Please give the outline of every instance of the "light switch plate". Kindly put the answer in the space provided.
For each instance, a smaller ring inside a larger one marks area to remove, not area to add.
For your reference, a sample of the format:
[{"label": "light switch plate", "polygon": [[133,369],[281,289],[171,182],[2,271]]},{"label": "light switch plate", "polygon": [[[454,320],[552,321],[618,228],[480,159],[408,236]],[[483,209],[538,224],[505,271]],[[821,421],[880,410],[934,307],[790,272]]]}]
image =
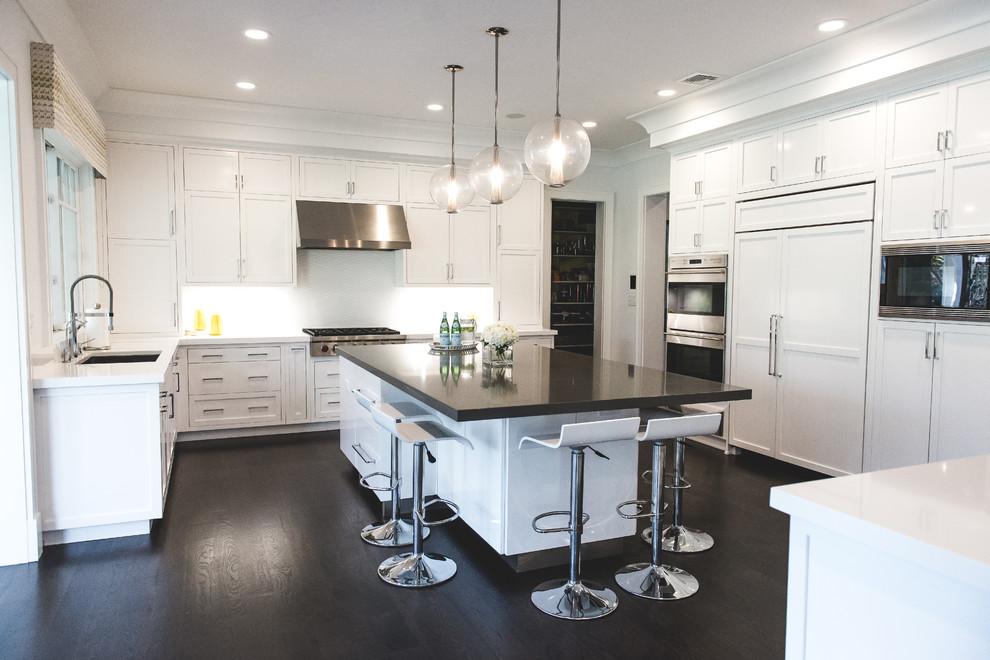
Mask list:
[{"label": "light switch plate", "polygon": [[637,297],[637,293],[635,291],[631,291],[628,293],[627,302],[628,306],[636,306]]}]

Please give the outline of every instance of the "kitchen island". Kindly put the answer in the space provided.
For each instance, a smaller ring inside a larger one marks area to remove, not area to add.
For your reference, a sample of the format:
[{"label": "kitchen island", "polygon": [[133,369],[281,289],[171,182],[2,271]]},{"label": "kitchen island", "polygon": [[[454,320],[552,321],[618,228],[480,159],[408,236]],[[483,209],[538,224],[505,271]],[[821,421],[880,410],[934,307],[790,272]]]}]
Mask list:
[{"label": "kitchen island", "polygon": [[[381,402],[415,401],[435,412],[443,424],[472,441],[473,451],[455,443],[444,443],[432,450],[439,460],[427,474],[427,488],[461,506],[461,518],[500,554],[515,557],[568,544],[566,534],[537,534],[530,521],[541,512],[566,509],[569,503],[570,453],[530,443],[518,446],[522,436],[555,432],[566,423],[639,416],[641,408],[739,400],[752,396],[748,389],[527,344],[516,344],[512,367],[483,366],[480,352],[436,354],[425,344],[341,347],[341,449],[362,474],[389,471],[388,435],[375,425],[349,392],[360,387]],[[636,496],[638,473],[636,441],[609,443],[599,447],[610,461],[588,454],[585,470],[585,511],[591,516],[583,531],[587,544],[634,535],[636,522],[618,517],[615,506]],[[409,447],[404,447],[403,467],[411,466]]]}]

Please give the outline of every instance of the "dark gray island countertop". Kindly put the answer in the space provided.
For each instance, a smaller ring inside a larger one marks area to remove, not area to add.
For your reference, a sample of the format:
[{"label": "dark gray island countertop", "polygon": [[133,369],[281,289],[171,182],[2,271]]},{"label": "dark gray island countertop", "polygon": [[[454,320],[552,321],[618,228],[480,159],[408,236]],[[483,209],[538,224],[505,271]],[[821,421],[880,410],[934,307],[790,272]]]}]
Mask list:
[{"label": "dark gray island countertop", "polygon": [[432,354],[427,344],[338,346],[340,356],[456,421],[467,421],[699,403],[725,402],[752,398],[752,390],[730,385],[524,343],[515,345],[513,366],[505,368],[483,366],[481,353]]}]

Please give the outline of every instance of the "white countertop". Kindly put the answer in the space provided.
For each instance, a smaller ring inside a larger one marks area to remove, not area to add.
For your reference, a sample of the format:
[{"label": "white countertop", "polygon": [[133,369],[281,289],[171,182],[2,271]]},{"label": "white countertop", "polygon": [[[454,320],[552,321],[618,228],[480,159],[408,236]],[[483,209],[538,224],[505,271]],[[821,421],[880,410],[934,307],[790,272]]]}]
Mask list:
[{"label": "white countertop", "polygon": [[160,354],[155,362],[106,364],[66,363],[53,359],[32,365],[33,389],[50,389],[54,388],[141,384],[162,382],[170,364],[172,356],[178,343],[178,338],[158,338],[138,341],[114,341],[110,350],[104,351],[84,352],[87,356],[91,354],[150,353],[158,351]]},{"label": "white countertop", "polygon": [[975,586],[990,590],[990,455],[974,457],[847,476],[771,488],[770,506],[792,516],[885,550]]}]

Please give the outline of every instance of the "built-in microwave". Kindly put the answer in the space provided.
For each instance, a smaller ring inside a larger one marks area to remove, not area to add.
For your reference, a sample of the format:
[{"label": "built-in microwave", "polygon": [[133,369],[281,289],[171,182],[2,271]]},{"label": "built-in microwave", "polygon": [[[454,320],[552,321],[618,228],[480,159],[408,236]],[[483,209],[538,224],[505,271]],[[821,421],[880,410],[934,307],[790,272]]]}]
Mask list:
[{"label": "built-in microwave", "polygon": [[988,279],[990,275],[990,243],[941,243],[929,244],[884,246],[881,250],[879,313],[881,317],[990,322],[990,309],[988,305]]}]

